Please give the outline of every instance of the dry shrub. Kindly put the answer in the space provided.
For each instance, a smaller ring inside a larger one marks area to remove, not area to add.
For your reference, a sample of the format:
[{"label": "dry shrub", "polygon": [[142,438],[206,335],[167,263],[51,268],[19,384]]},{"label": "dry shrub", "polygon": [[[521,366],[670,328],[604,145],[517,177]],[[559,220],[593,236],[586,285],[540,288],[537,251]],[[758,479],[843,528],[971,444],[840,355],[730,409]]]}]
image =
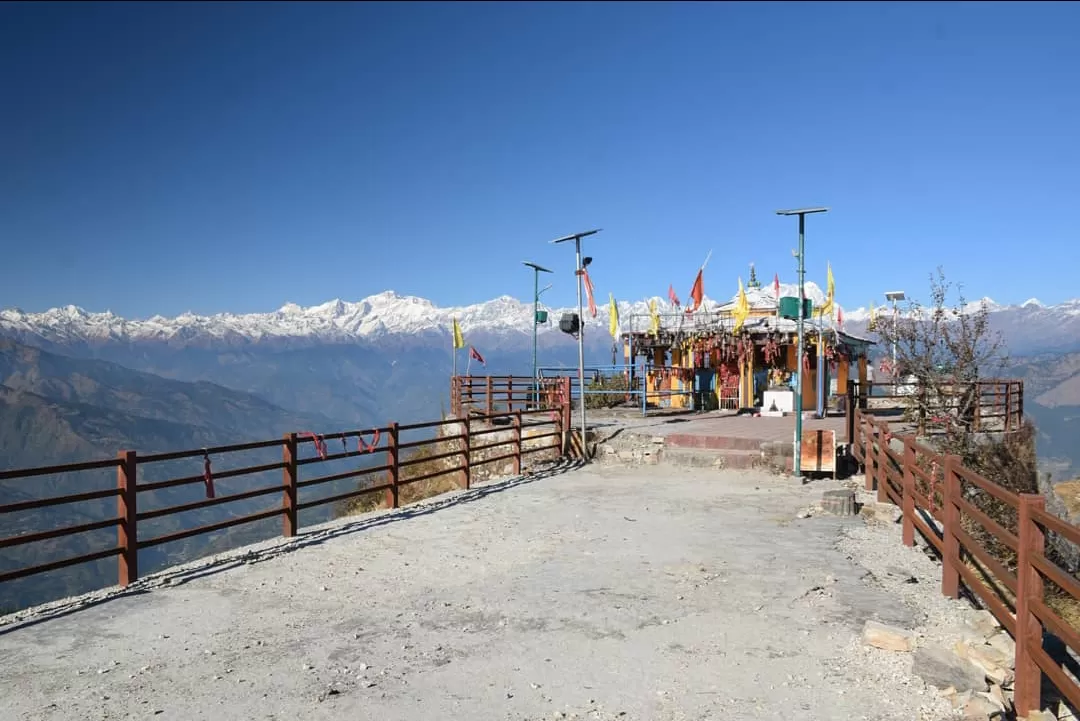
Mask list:
[{"label": "dry shrub", "polygon": [[[424,461],[402,467],[399,473],[399,506],[405,506],[464,486],[462,472],[453,470],[461,465],[461,456],[431,460],[423,460],[455,450],[464,450],[463,441],[438,441],[402,452],[399,458],[401,462]],[[339,503],[336,510],[336,516],[361,514],[388,507],[386,491],[373,491]],[[389,483],[390,476],[389,471],[364,475],[358,482],[358,489]],[[412,483],[407,483],[411,479],[427,475],[438,472],[439,475]]]}]

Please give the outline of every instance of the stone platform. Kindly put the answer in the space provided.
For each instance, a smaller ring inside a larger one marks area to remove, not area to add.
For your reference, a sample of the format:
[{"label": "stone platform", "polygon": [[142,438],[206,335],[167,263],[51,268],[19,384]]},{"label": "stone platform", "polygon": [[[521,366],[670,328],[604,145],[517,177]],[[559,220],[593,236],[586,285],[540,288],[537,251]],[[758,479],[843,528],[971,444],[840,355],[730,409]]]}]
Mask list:
[{"label": "stone platform", "polygon": [[[588,421],[599,445],[598,455],[616,460],[658,463],[661,459],[681,465],[742,469],[764,467],[780,472],[791,472],[793,464],[793,445],[795,422],[793,417],[757,417],[747,414],[737,414],[729,411],[659,415],[644,418],[627,413],[595,411]],[[830,416],[823,419],[810,419],[803,422],[804,431],[831,430],[836,433],[837,443],[846,443],[846,419],[842,416]]]}]

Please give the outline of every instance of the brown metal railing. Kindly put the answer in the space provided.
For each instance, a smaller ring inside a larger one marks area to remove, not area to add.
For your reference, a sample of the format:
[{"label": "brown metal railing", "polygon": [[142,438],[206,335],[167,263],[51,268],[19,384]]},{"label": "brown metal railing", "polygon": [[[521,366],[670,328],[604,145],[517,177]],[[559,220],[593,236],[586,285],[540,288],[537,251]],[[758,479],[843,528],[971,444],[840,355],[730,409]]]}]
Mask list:
[{"label": "brown metal railing", "polygon": [[[1074,706],[1080,706],[1080,685],[1043,648],[1043,631],[1056,635],[1072,652],[1080,651],[1080,634],[1048,605],[1043,580],[1048,580],[1075,602],[1080,601],[1080,582],[1045,555],[1045,534],[1051,531],[1068,543],[1080,544],[1080,529],[1046,512],[1042,495],[1013,493],[966,468],[956,456],[942,455],[917,442],[913,436],[892,434],[889,424],[856,407],[851,453],[866,470],[866,490],[877,490],[878,501],[894,503],[902,509],[902,542],[911,547],[917,530],[942,558],[942,593],[950,598],[959,598],[961,585],[978,598],[1016,641],[1014,701],[1018,717],[1041,708],[1041,674]],[[980,497],[1005,507],[1017,518],[1015,529],[1006,528],[975,503]],[[974,538],[975,531],[1016,555],[1015,568],[1010,568],[982,542]]]},{"label": "brown metal railing", "polygon": [[1024,414],[1024,389],[1022,380],[1010,379],[986,379],[947,388],[940,398],[931,403],[916,397],[920,390],[916,387],[909,393],[874,393],[875,388],[894,390],[898,387],[891,383],[860,383],[849,379],[846,395],[847,424],[847,441],[852,442],[855,430],[855,416],[852,410],[857,409],[877,414],[879,420],[914,427],[919,435],[934,431],[953,423],[959,423],[974,432],[998,432],[1011,433],[1022,429]]},{"label": "brown metal railing", "polygon": [[452,376],[451,381],[451,413],[459,418],[470,414],[489,415],[499,412],[519,409],[538,410],[553,410],[563,407],[571,396],[570,389],[571,379],[567,377],[535,379],[527,376]]},{"label": "brown metal railing", "polygon": [[[569,408],[506,411],[431,422],[316,435],[291,433],[279,439],[201,449],[141,455],[133,451],[120,451],[115,458],[53,466],[0,471],[0,480],[29,479],[43,476],[116,469],[116,487],[74,494],[25,500],[0,505],[0,518],[55,506],[116,498],[116,515],[101,520],[0,537],[0,549],[17,547],[116,527],[116,544],[94,551],[0,573],[0,584],[82,563],[118,556],[118,583],[125,587],[139,578],[138,550],[280,516],[283,537],[297,535],[298,511],[382,491],[388,506],[398,508],[400,488],[439,476],[456,474],[462,487],[470,488],[476,468],[510,459],[514,474],[521,474],[523,458],[542,452],[563,456],[563,431]],[[150,523],[155,520],[260,497],[277,500],[266,509],[190,528],[155,534]],[[203,484],[204,499],[157,508],[140,508],[140,499],[150,492]],[[193,459],[201,460],[209,472],[142,483],[139,479],[158,464]],[[304,477],[304,467],[365,456],[383,456],[385,463],[328,475]],[[279,470],[283,473],[280,483],[221,494],[219,481]],[[220,471],[212,467],[231,454],[277,449],[279,460]],[[361,477],[375,479],[375,483],[327,497],[306,498],[308,490],[326,483]],[[341,442],[343,451],[330,453],[328,443]],[[475,442],[500,431],[507,437]],[[412,450],[407,458],[400,452]],[[355,450],[348,449],[355,438]]]}]

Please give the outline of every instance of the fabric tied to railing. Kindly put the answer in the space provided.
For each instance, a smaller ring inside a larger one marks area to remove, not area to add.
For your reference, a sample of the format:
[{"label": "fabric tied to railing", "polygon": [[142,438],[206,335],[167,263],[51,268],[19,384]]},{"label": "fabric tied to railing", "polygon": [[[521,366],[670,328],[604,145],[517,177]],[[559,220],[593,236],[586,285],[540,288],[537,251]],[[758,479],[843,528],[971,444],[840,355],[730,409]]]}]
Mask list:
[{"label": "fabric tied to railing", "polygon": [[203,476],[206,496],[209,500],[215,498],[215,491],[212,470],[211,460],[207,452],[204,449],[204,471]]}]

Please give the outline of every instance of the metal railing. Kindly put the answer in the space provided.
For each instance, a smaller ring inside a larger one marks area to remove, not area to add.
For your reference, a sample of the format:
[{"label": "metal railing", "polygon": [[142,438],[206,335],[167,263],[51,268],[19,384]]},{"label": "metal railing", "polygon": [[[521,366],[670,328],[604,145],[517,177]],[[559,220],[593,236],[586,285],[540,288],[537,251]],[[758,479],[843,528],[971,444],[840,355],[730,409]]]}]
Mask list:
[{"label": "metal railing", "polygon": [[[116,473],[115,487],[99,487],[84,492],[33,498],[0,505],[0,517],[10,518],[15,514],[34,522],[33,512],[62,505],[74,507],[68,518],[78,518],[81,505],[116,500],[115,515],[87,522],[70,523],[45,530],[27,530],[0,538],[0,549],[21,547],[116,528],[115,542],[90,551],[0,572],[0,587],[6,582],[111,557],[118,557],[117,582],[125,587],[139,578],[139,551],[179,540],[273,518],[281,518],[283,537],[296,536],[299,511],[374,493],[384,493],[386,505],[397,509],[402,487],[439,476],[457,476],[460,486],[469,489],[476,467],[511,460],[514,475],[521,472],[523,457],[542,452],[563,454],[563,432],[568,406],[563,407],[498,411],[465,418],[320,434],[292,432],[279,439],[207,448],[148,454],[125,449],[112,458],[60,465],[0,471],[0,482],[105,470]],[[264,497],[270,502],[264,509],[190,527],[161,532],[154,521]],[[318,496],[315,489],[331,482],[364,478],[371,480],[344,493]],[[338,473],[306,475],[305,470],[349,458],[367,462]],[[232,479],[282,471],[279,481],[251,488],[239,488]],[[172,469],[186,465],[199,472],[148,481],[156,465]],[[192,499],[155,507],[153,494],[168,489],[182,496],[190,489]],[[234,456],[243,458],[237,467],[221,469]],[[340,442],[342,451],[332,452],[327,444]],[[507,438],[483,439],[501,431]],[[252,454],[264,456],[248,464]]]},{"label": "metal railing", "polygon": [[[1048,513],[1041,495],[1013,493],[965,467],[957,456],[939,454],[910,435],[894,435],[888,423],[857,407],[851,453],[866,470],[866,490],[876,490],[878,502],[891,502],[902,509],[902,543],[912,547],[917,531],[942,558],[942,594],[959,599],[962,587],[983,604],[1015,640],[1015,711],[1021,718],[1041,708],[1043,674],[1073,707],[1080,707],[1080,685],[1066,668],[1066,662],[1055,660],[1044,649],[1044,633],[1049,632],[1062,641],[1071,654],[1080,651],[1080,633],[1050,607],[1046,587],[1048,582],[1073,603],[1080,603],[1080,581],[1048,557],[1045,540],[1049,532],[1072,544],[1080,544],[1080,529]],[[994,552],[988,539],[1007,553]],[[1015,562],[1005,563],[1003,556],[1015,558]]]}]

